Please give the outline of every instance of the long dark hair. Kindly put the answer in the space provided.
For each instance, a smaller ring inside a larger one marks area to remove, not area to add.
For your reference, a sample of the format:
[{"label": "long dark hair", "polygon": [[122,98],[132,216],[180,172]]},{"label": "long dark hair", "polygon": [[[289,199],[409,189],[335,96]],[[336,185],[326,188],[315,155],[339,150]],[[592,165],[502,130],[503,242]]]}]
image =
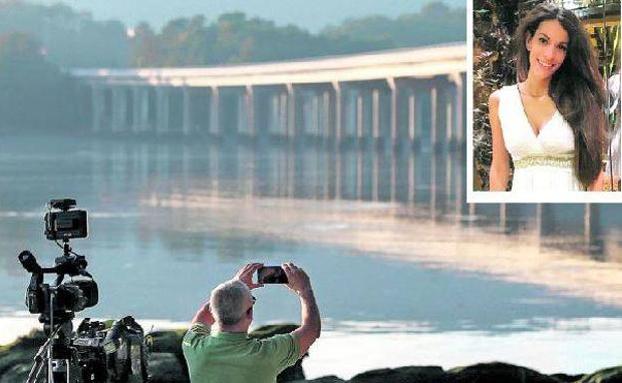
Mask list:
[{"label": "long dark hair", "polygon": [[529,53],[526,47],[526,39],[532,37],[542,21],[549,20],[557,20],[569,35],[566,56],[562,65],[554,74],[549,87],[549,94],[560,112],[573,130],[575,147],[574,164],[576,177],[586,188],[598,177],[601,167],[604,144],[604,135],[605,119],[603,107],[605,103],[604,81],[598,70],[598,62],[588,36],[579,19],[572,11],[564,9],[552,4],[539,4],[521,20],[514,37],[514,44],[518,81],[525,81],[529,70]]}]

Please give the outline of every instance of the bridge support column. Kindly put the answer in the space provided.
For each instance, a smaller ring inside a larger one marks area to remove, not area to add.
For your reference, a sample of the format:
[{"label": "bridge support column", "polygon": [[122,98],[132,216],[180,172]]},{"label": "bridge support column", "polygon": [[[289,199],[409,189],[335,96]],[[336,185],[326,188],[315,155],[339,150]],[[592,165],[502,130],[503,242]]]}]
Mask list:
[{"label": "bridge support column", "polygon": [[142,133],[152,130],[149,116],[150,116],[150,87],[140,87],[139,90],[139,110],[138,114],[139,122],[139,127],[138,131]]},{"label": "bridge support column", "polygon": [[434,107],[436,111],[435,116],[435,127],[433,139],[434,147],[443,146],[447,146],[449,139],[448,133],[450,130],[450,118],[451,108],[448,102],[448,82],[446,77],[436,77],[433,82],[433,86],[436,91],[435,103]]},{"label": "bridge support column", "polygon": [[131,133],[136,134],[140,132],[143,128],[144,124],[143,105],[143,100],[144,96],[142,87],[135,86],[131,88],[132,96],[132,116],[133,116],[131,128],[130,127]]},{"label": "bridge support column", "polygon": [[430,105],[431,127],[431,136],[430,138],[432,147],[435,147],[437,143],[438,128],[439,124],[438,120],[439,114],[438,109],[438,85],[434,82],[430,88]]},{"label": "bridge support column", "polygon": [[169,97],[168,87],[157,87],[156,90],[156,134],[167,134],[169,131],[169,110],[170,106]]},{"label": "bridge support column", "polygon": [[254,91],[253,86],[247,85],[245,89],[244,96],[244,105],[246,120],[246,130],[249,137],[253,140],[257,139],[256,135],[255,116],[255,102]]},{"label": "bridge support column", "polygon": [[191,134],[193,122],[192,123],[191,104],[191,89],[187,86],[182,87],[182,131],[184,136],[187,136]]},{"label": "bridge support column", "polygon": [[331,134],[331,90],[326,89],[322,92],[321,103],[321,123],[322,127],[321,129],[322,141],[329,141]]},{"label": "bridge support column", "polygon": [[112,131],[116,133],[125,131],[127,123],[127,93],[125,88],[121,86],[116,86],[112,88]]},{"label": "bridge support column", "polygon": [[372,123],[372,127],[371,131],[372,141],[374,144],[374,146],[378,146],[378,144],[382,139],[381,131],[380,126],[380,90],[374,87],[371,92],[372,104],[372,117],[371,115]]},{"label": "bridge support column", "polygon": [[399,98],[398,89],[394,78],[387,78],[387,84],[389,88],[391,100],[390,101],[390,138],[391,146],[395,151],[398,147],[400,140],[398,129],[398,96]]},{"label": "bridge support column", "polygon": [[298,100],[299,96],[299,92],[294,84],[287,84],[288,104],[288,124],[287,135],[289,140],[293,142],[301,142],[304,132],[304,125],[302,119],[302,111],[298,103],[303,100]]},{"label": "bridge support column", "polygon": [[279,93],[278,102],[278,117],[279,121],[278,130],[278,136],[283,139],[287,139],[288,135],[288,95],[287,91]]},{"label": "bridge support column", "polygon": [[92,109],[92,132],[96,134],[101,132],[103,128],[103,123],[105,104],[105,99],[104,88],[99,85],[93,84],[91,93]]},{"label": "bridge support column", "polygon": [[220,118],[219,114],[220,104],[220,96],[218,87],[211,87],[210,92],[210,111],[209,115],[210,119],[209,128],[209,135],[219,136],[221,131],[220,126]]},{"label": "bridge support column", "polygon": [[[342,93],[341,84],[338,82],[332,82],[333,90],[333,96],[334,98],[333,103],[334,105],[333,122],[331,125],[335,126],[332,134],[331,134],[334,145],[335,150],[339,150],[341,143],[341,139],[343,134],[342,115]],[[338,176],[337,181],[340,180]]]},{"label": "bridge support column", "polygon": [[451,100],[453,113],[452,120],[452,132],[451,137],[455,145],[459,146],[463,143],[464,137],[463,114],[463,99],[464,85],[462,75],[457,73],[450,75],[450,80],[454,85],[453,95]]}]

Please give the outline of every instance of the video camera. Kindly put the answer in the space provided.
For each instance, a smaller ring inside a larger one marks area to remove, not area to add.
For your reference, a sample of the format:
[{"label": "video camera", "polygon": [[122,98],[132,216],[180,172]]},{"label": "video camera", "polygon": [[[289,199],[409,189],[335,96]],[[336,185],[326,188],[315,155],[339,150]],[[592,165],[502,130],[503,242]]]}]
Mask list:
[{"label": "video camera", "polygon": [[[21,264],[32,275],[26,293],[26,305],[30,313],[39,314],[39,320],[44,326],[44,331],[48,338],[37,354],[26,383],[37,383],[42,371],[46,371],[44,381],[48,383],[63,382],[79,383],[130,382],[145,382],[147,378],[147,362],[143,331],[140,325],[129,316],[113,323],[111,327],[104,322],[92,321],[88,318],[84,319],[78,328],[77,332],[73,332],[72,320],[77,312],[96,305],[99,297],[98,285],[86,269],[88,265],[85,256],[74,253],[69,244],[70,239],[85,238],[88,234],[87,211],[74,209],[76,201],[72,199],[54,199],[49,202],[49,209],[44,218],[46,239],[55,241],[57,245],[63,249],[63,255],[55,259],[54,267],[45,268],[40,265],[33,254],[26,249],[17,256]],[[44,283],[44,274],[56,274],[55,284]],[[71,280],[63,282],[65,276],[69,276]]]}]

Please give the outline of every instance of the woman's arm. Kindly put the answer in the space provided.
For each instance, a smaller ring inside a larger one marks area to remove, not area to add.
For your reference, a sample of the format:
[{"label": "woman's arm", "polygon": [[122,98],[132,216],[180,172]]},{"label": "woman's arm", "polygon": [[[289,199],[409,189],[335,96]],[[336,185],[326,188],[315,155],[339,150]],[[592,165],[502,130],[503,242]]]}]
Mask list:
[{"label": "woman's arm", "polygon": [[601,171],[598,176],[592,183],[588,188],[588,191],[604,191],[606,173],[602,171]]},{"label": "woman's arm", "polygon": [[508,183],[510,170],[509,163],[509,155],[505,146],[500,121],[498,115],[499,95],[497,90],[489,97],[489,119],[492,132],[492,161],[489,174],[489,191],[506,191]]}]

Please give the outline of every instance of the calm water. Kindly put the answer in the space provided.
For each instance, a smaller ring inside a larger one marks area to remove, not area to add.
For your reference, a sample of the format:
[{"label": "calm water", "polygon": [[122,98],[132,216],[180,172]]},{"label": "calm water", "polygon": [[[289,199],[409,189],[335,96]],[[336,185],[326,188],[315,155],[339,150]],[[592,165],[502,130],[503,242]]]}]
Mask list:
[{"label": "calm water", "polygon": [[[344,377],[374,366],[426,363],[448,366],[497,358],[546,370],[576,371],[599,368],[619,362],[622,354],[601,342],[622,341],[622,300],[622,288],[613,281],[620,273],[618,224],[610,206],[593,211],[586,228],[583,205],[548,206],[518,205],[507,210],[505,219],[499,219],[499,205],[468,206],[463,200],[465,180],[462,151],[379,153],[367,148],[354,148],[335,153],[321,146],[292,147],[276,146],[257,148],[246,145],[217,146],[201,142],[151,142],[47,138],[4,138],[0,144],[0,307],[5,339],[24,317],[23,296],[29,277],[15,259],[21,249],[31,249],[43,264],[51,264],[60,251],[43,236],[44,203],[51,198],[72,197],[89,212],[90,238],[72,242],[75,251],[86,255],[100,288],[100,304],[79,316],[114,317],[130,314],[142,319],[187,322],[214,286],[233,275],[242,264],[257,261],[275,265],[291,260],[305,267],[311,277],[328,331],[307,363],[309,376],[335,373]],[[281,285],[257,290],[256,323],[299,320],[299,302]],[[400,357],[388,359],[387,352],[378,352],[363,366],[352,349],[352,359],[339,359],[352,344],[369,354],[393,345],[405,352]],[[540,344],[544,351],[566,350],[561,357],[542,360],[527,350],[522,353],[515,351],[529,344]],[[519,243],[530,246],[515,258],[501,262],[501,248]],[[556,283],[570,275],[586,277],[584,282]],[[533,270],[560,270],[568,274],[539,274]],[[423,343],[428,351],[413,356]],[[574,345],[595,343],[588,349]]]}]

